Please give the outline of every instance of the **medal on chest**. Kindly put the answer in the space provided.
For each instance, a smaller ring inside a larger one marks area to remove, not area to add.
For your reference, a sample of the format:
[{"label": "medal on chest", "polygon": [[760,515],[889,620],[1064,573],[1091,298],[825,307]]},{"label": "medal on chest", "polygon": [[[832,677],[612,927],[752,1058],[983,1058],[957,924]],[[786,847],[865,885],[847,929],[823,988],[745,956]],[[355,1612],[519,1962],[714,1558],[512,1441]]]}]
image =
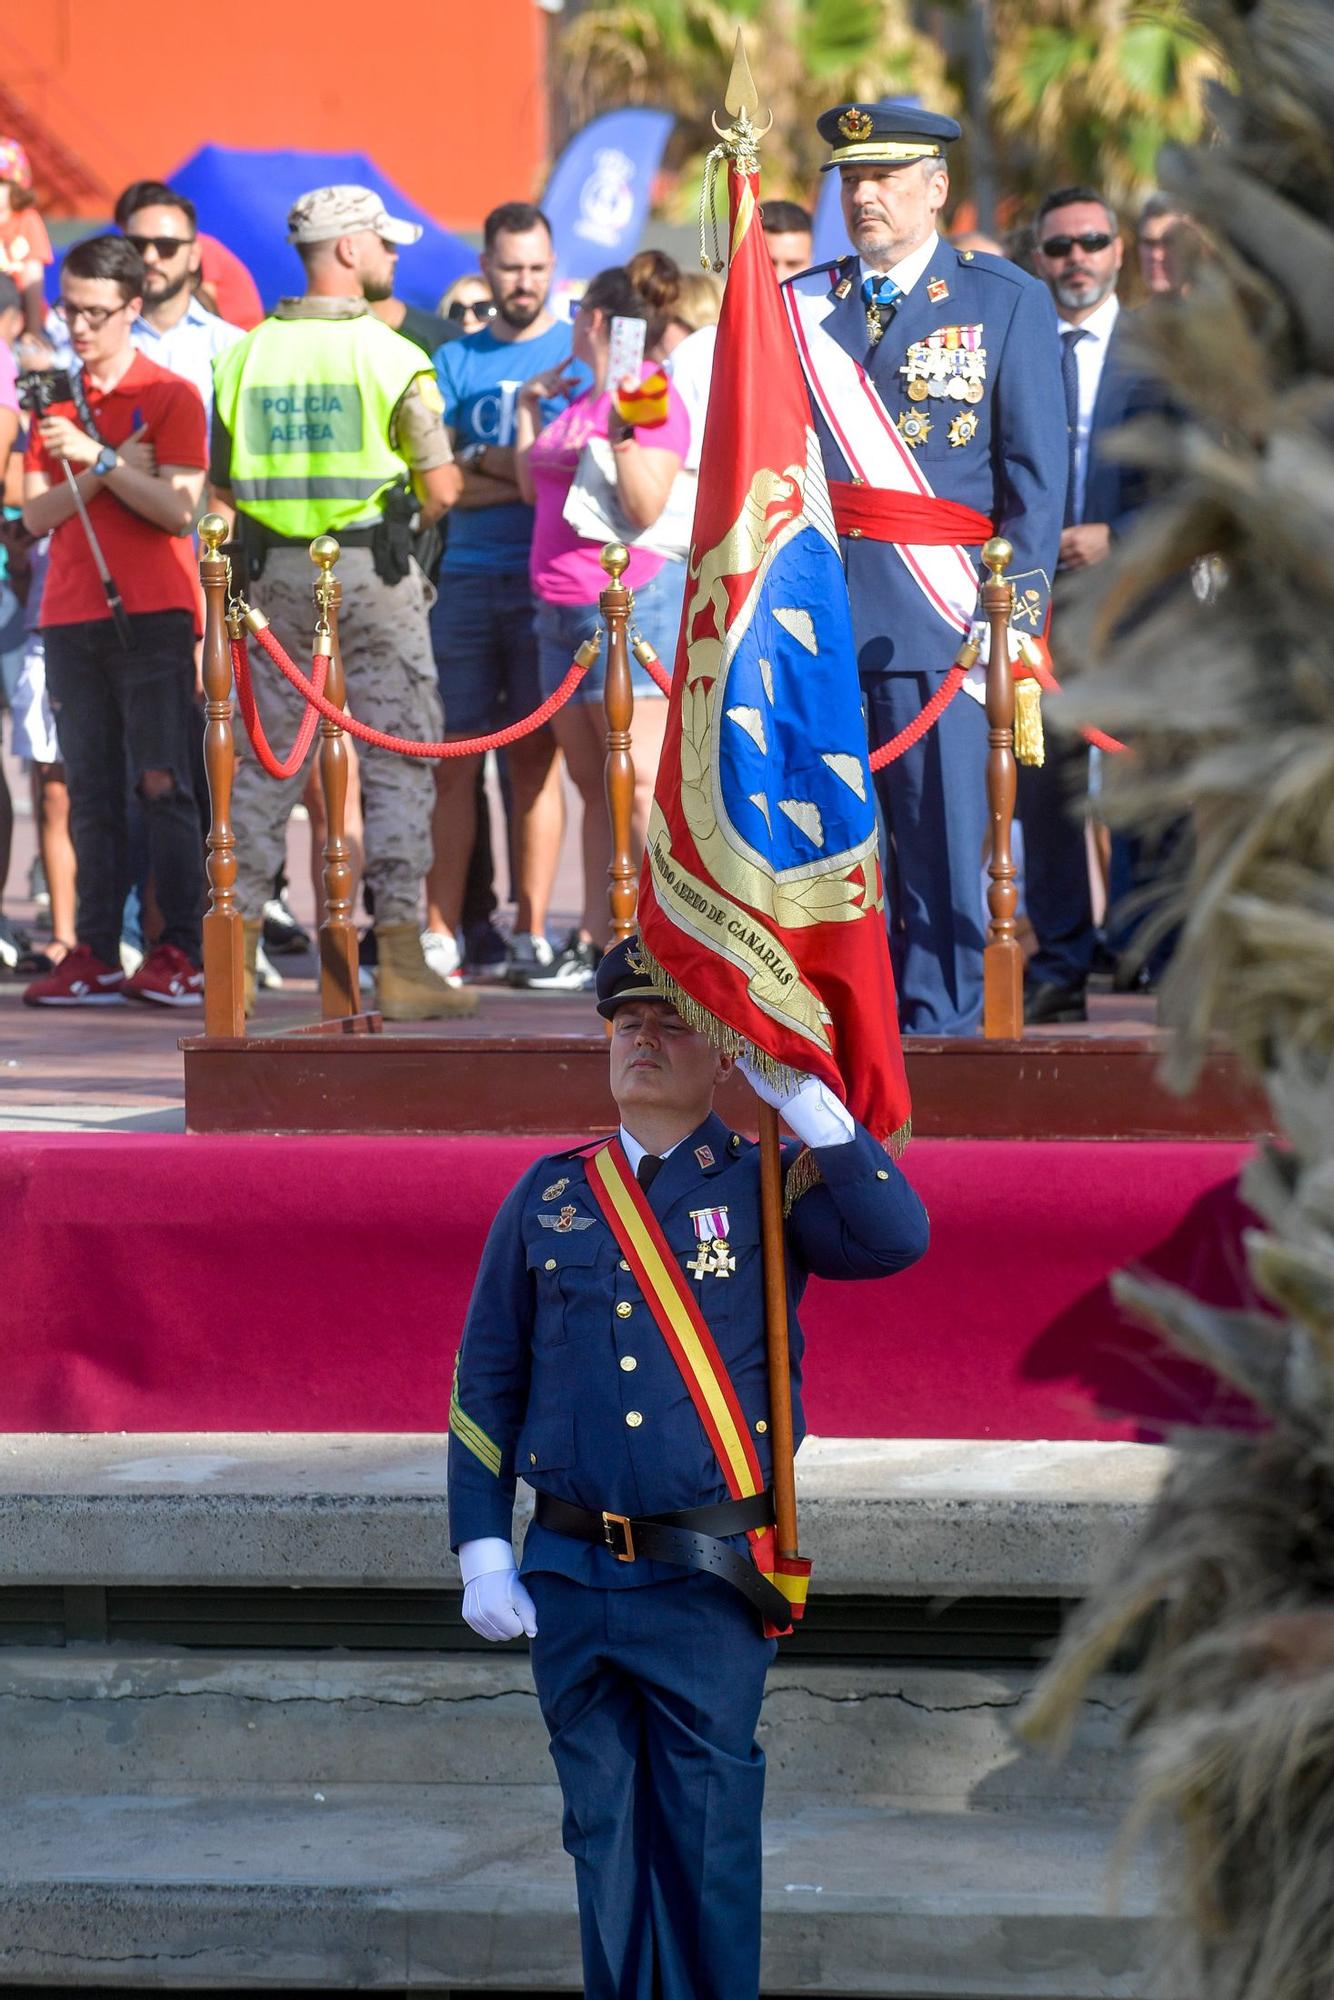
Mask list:
[{"label": "medal on chest", "polygon": [[735,1258],[728,1248],[727,1241],[730,1227],[727,1207],[723,1206],[690,1211],[698,1247],[695,1255],[686,1266],[698,1283],[708,1276],[725,1279],[735,1273]]},{"label": "medal on chest", "polygon": [[987,354],[982,342],[984,327],[980,324],[938,328],[923,340],[910,344],[898,372],[903,377],[908,398],[915,403],[933,397],[974,404],[983,400]]}]

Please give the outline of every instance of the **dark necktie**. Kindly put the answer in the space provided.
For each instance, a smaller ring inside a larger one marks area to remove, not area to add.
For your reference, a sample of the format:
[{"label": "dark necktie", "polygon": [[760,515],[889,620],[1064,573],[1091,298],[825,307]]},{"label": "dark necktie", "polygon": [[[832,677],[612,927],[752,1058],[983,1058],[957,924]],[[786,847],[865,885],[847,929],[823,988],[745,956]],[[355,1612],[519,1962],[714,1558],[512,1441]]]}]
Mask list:
[{"label": "dark necktie", "polygon": [[665,1163],[661,1156],[645,1153],[641,1158],[637,1170],[637,1179],[640,1186],[646,1193],[649,1189],[653,1181]]},{"label": "dark necktie", "polygon": [[1070,525],[1077,520],[1076,487],[1079,400],[1078,370],[1075,350],[1077,343],[1086,336],[1082,329],[1068,328],[1061,332],[1061,370],[1066,408],[1068,432],[1068,474],[1064,518],[1064,525]]},{"label": "dark necktie", "polygon": [[872,346],[877,344],[893,316],[898,302],[903,295],[900,286],[888,275],[868,275],[863,281],[861,290],[866,312],[868,338]]}]

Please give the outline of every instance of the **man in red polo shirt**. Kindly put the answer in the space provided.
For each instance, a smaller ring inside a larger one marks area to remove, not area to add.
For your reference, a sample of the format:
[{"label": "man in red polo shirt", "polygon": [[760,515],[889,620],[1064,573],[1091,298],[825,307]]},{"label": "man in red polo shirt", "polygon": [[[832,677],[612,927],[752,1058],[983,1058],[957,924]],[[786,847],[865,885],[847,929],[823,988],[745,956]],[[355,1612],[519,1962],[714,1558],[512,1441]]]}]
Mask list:
[{"label": "man in red polo shirt", "polygon": [[[199,1005],[203,874],[197,810],[190,786],[194,642],[198,629],[190,531],[202,489],[207,456],[203,405],[193,385],[137,353],[129,335],[143,298],[143,267],[136,250],[120,235],[104,235],[74,246],[64,261],[59,305],[79,367],[72,400],[56,403],[34,423],[26,460],[24,519],[31,533],[52,536],[42,613],[48,688],[57,719],[70,796],[71,829],[78,867],[77,948],[23,994],[29,1005],[105,1006],[128,997],[171,1006]],[[127,785],[135,786],[147,824],[150,865],[163,924],[160,941],[131,979],[119,966],[120,917],[131,881]],[[64,467],[70,468],[127,615],[118,631]]]}]

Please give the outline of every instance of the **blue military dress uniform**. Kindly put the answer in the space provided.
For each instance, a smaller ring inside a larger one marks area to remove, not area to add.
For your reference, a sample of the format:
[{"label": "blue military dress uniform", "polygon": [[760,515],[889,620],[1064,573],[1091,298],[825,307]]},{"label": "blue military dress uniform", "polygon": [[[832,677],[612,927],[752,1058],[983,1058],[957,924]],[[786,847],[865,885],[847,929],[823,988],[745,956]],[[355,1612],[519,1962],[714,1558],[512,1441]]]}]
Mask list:
[{"label": "blue military dress uniform", "polygon": [[[659,1562],[633,1561],[534,1523],[525,1540],[520,1570],[538,1611],[531,1663],[565,1800],[564,1844],[576,1863],[586,2000],[745,2000],[758,1994],[762,1755],[754,1739],[765,1674],[774,1652],[751,1605],[724,1580]],[[452,1398],[449,1496],[452,1544],[510,1534],[516,1479],[580,1507],[639,1517],[726,1501],[729,1491],[682,1377],[590,1188],[582,1149],[539,1161],[505,1200],[488,1238],[463,1335]],[[758,1151],[713,1114],[668,1154],[646,1198],[685,1274],[700,1250],[691,1211],[726,1209],[734,1275],[691,1278],[768,1478],[770,1463],[760,1240]],[[816,1149],[822,1179],[798,1198],[786,1223],[795,1435],[804,1435],[800,1399],[801,1336],[794,1315],[809,1273],[838,1278],[880,1277],[911,1264],[926,1248],[926,1216],[909,1185],[881,1147],[860,1129],[847,1145]]]},{"label": "blue military dress uniform", "polygon": [[[926,268],[882,316],[885,331],[873,345],[856,254],[789,279],[791,290],[830,304],[821,331],[860,366],[935,497],[977,511],[1012,543],[1017,630],[1041,635],[1045,626],[1066,498],[1067,434],[1055,311],[1045,286],[1005,259],[955,248],[939,238]],[[964,689],[923,739],[874,777],[889,842],[886,871],[891,942],[904,1031],[948,1035],[975,1033],[981,1021],[983,935],[982,859],[988,822],[985,788],[986,724],[984,708]],[[953,664],[963,634],[931,602],[894,545],[863,534],[841,537],[870,745],[886,742],[914,720]],[[909,395],[912,357],[958,331],[984,351],[977,401],[936,393]],[[856,475],[838,428],[856,456],[860,432],[834,423],[813,394],[812,412],[828,480],[845,483]],[[920,130],[924,116],[896,105],[872,105],[862,156],[874,162],[880,136]],[[933,150],[959,133],[953,120],[927,117]],[[855,421],[872,429],[883,420],[866,400]],[[819,123],[834,138],[838,119],[857,107],[838,107]]]}]

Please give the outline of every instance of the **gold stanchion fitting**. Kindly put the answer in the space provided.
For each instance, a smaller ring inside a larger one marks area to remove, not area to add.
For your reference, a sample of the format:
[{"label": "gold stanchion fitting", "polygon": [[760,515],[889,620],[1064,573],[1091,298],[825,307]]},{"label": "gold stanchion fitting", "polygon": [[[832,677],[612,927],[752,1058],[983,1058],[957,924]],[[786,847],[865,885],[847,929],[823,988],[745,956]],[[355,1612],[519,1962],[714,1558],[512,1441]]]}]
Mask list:
[{"label": "gold stanchion fitting", "polygon": [[1039,668],[1045,665],[1042,649],[1031,634],[1021,633],[1016,636],[1016,649],[1023,664],[1030,669]]},{"label": "gold stanchion fitting", "polygon": [[245,626],[253,633],[257,634],[268,627],[270,622],[264,613],[252,607],[247,606],[242,613]]},{"label": "gold stanchion fitting", "polygon": [[1006,538],[997,536],[990,539],[983,545],[981,552],[982,560],[994,579],[1000,580],[1005,570],[1013,559],[1013,546]]},{"label": "gold stanchion fitting", "polygon": [[980,644],[970,637],[963,641],[957,653],[953,665],[966,671],[971,671],[976,664],[980,654]]},{"label": "gold stanchion fitting", "polygon": [[577,650],[574,657],[577,664],[586,670],[595,665],[600,657],[602,648],[602,635],[600,630],[584,641]]},{"label": "gold stanchion fitting", "polygon": [[603,547],[600,557],[601,565],[613,584],[618,585],[630,561],[630,552],[624,544],[617,542],[612,542]]},{"label": "gold stanchion fitting", "polygon": [[331,535],[321,535],[311,542],[309,552],[311,560],[324,572],[330,572],[339,559],[341,552],[339,542]]},{"label": "gold stanchion fitting", "polygon": [[203,553],[209,556],[216,556],[223,543],[228,539],[229,530],[226,520],[219,514],[211,513],[204,516],[200,522],[198,531]]}]

